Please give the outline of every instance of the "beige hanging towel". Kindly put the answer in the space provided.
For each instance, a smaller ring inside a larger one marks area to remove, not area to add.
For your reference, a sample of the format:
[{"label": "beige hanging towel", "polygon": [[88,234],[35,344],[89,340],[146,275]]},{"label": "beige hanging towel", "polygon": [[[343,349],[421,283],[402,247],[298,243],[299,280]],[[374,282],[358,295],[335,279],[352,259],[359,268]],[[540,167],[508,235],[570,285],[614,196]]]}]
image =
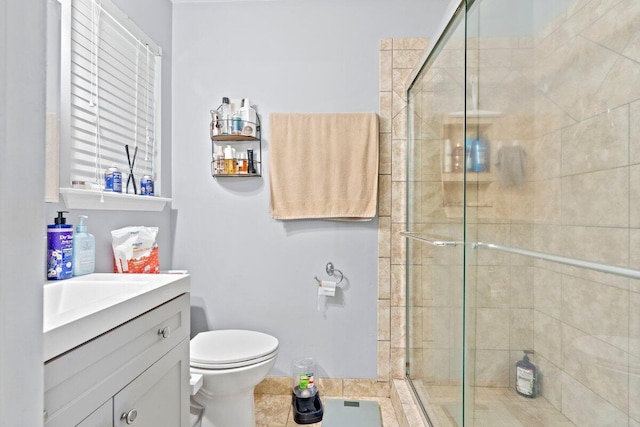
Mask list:
[{"label": "beige hanging towel", "polygon": [[276,113],[270,115],[269,169],[272,217],[281,220],[311,218],[349,220],[370,220],[376,215],[377,201],[379,132],[377,115],[373,113],[342,113],[316,114],[298,113],[294,114]]}]

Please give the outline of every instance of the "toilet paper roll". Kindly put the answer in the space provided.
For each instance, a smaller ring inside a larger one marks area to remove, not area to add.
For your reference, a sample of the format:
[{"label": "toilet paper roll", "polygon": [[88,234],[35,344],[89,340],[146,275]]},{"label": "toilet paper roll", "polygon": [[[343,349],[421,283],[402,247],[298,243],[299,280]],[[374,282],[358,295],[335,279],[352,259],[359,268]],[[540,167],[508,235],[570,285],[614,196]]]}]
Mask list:
[{"label": "toilet paper roll", "polygon": [[322,280],[318,289],[318,296],[327,296],[331,297],[335,296],[336,286],[336,282],[332,281],[323,281]]}]

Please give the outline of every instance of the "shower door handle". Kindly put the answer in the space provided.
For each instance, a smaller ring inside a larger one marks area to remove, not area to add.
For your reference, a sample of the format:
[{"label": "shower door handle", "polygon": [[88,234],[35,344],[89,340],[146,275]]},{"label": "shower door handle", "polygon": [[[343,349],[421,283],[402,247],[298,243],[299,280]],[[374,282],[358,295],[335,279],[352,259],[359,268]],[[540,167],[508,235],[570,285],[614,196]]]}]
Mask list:
[{"label": "shower door handle", "polygon": [[398,233],[403,236],[411,239],[416,240],[438,247],[454,247],[464,243],[463,242],[449,241],[438,240],[430,238],[427,236],[422,236],[417,233],[413,232],[405,231]]}]

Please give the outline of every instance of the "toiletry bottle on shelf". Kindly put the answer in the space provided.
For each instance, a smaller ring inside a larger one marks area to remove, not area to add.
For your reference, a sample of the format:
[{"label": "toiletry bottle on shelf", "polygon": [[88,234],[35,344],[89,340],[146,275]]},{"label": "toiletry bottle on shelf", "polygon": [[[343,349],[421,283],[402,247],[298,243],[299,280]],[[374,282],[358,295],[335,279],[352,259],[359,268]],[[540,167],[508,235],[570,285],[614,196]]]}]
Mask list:
[{"label": "toiletry bottle on shelf", "polygon": [[489,144],[487,140],[479,137],[473,141],[472,151],[473,167],[473,172],[489,172],[490,166],[490,162],[489,158],[490,154],[489,149]]},{"label": "toiletry bottle on shelf", "polygon": [[87,232],[87,226],[83,221],[89,217],[83,215],[79,215],[79,221],[76,227],[76,232],[73,238],[73,275],[78,276],[93,273],[95,270],[95,237]]},{"label": "toiletry bottle on shelf", "polygon": [[235,150],[230,146],[228,144],[224,150],[225,168],[224,174],[237,174],[237,163],[235,157]]},{"label": "toiletry bottle on shelf", "polygon": [[71,278],[73,274],[73,226],[70,224],[66,224],[66,219],[64,216],[65,211],[58,211],[58,216],[55,218],[54,223],[47,226],[47,245],[48,249],[47,256],[47,276],[48,280],[59,280]]},{"label": "toiletry bottle on shelf", "polygon": [[248,167],[247,154],[245,153],[239,153],[238,156],[238,173],[245,174],[248,172]]},{"label": "toiletry bottle on shelf", "polygon": [[213,157],[213,162],[214,162],[213,166],[214,174],[217,175],[224,174],[225,168],[225,160],[223,150],[221,146],[218,146]]},{"label": "toiletry bottle on shelf", "polygon": [[446,173],[451,173],[452,171],[452,148],[450,139],[446,139],[445,141],[443,155],[443,172]]},{"label": "toiletry bottle on shelf", "polygon": [[462,146],[458,140],[453,151],[453,171],[458,173],[463,172],[464,168],[464,151]]},{"label": "toiletry bottle on shelf", "polygon": [[220,120],[221,124],[220,133],[222,135],[227,135],[231,134],[231,109],[228,97],[223,97],[221,105],[218,110],[220,115]]},{"label": "toiletry bottle on shelf", "polygon": [[247,172],[250,174],[257,174],[257,171],[255,167],[254,153],[252,149],[248,149],[247,152],[247,159],[248,157],[247,166]]},{"label": "toiletry bottle on shelf", "polygon": [[242,119],[239,111],[237,111],[232,114],[231,127],[231,134],[236,135],[240,135],[242,132]]},{"label": "toiletry bottle on shelf", "polygon": [[473,171],[473,141],[469,138],[468,137],[465,141],[465,169],[468,171]]},{"label": "toiletry bottle on shelf", "polygon": [[528,355],[535,353],[531,350],[524,350],[524,358],[516,363],[516,390],[518,394],[530,398],[536,397],[538,385],[538,375],[537,368],[529,360]]},{"label": "toiletry bottle on shelf", "polygon": [[256,137],[257,133],[257,114],[255,109],[251,107],[249,98],[244,98],[242,101],[242,106],[239,110],[243,122],[242,135]]}]

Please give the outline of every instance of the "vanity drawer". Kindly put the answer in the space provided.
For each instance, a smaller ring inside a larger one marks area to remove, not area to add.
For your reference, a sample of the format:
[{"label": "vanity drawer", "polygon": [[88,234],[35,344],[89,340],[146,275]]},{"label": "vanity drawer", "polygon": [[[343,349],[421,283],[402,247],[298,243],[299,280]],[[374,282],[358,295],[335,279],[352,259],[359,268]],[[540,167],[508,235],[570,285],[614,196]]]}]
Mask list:
[{"label": "vanity drawer", "polygon": [[45,423],[46,427],[62,426],[66,427],[73,426],[80,422],[92,408],[97,408],[123,388],[155,362],[179,344],[188,345],[190,327],[189,310],[189,294],[185,293],[67,352],[45,363],[44,387],[45,391],[44,400],[47,417]]}]

